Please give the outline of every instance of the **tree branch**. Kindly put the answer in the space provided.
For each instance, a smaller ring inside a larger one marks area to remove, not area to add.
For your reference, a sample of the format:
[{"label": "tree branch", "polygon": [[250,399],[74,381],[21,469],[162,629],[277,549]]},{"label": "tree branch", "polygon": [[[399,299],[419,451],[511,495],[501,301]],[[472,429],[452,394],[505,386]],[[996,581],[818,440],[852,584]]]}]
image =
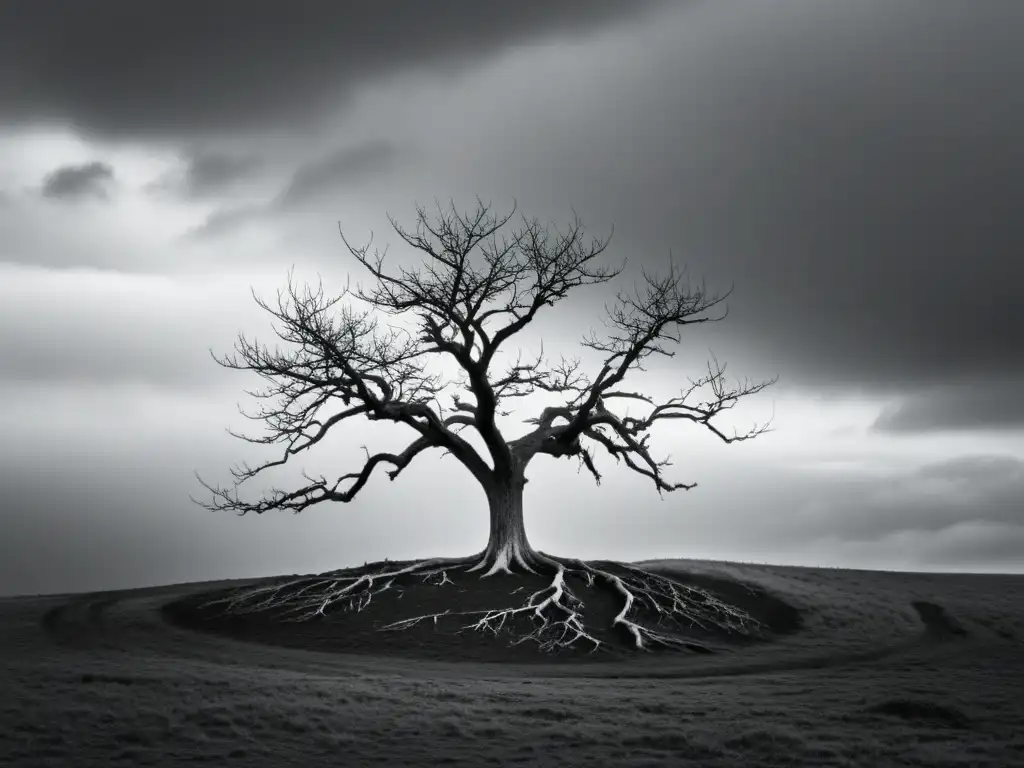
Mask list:
[{"label": "tree branch", "polygon": [[[259,306],[272,316],[282,351],[239,336],[233,355],[214,359],[224,367],[256,373],[268,386],[249,393],[261,406],[244,417],[263,424],[267,432],[256,437],[230,432],[248,443],[284,446],[277,458],[233,469],[234,488],[224,489],[202,484],[214,494],[208,508],[261,512],[274,507],[298,511],[321,501],[350,501],[365,485],[378,463],[392,464],[392,480],[419,452],[435,446],[456,457],[484,486],[522,470],[536,453],[576,458],[598,483],[602,478],[593,457],[599,447],[632,470],[652,480],[659,492],[694,486],[665,480],[669,459],[655,459],[648,442],[653,425],[676,420],[700,424],[726,443],[748,440],[767,431],[770,423],[727,436],[713,421],[718,414],[775,382],[724,384],[724,368],[713,355],[706,374],[677,396],[661,402],[622,386],[653,355],[672,357],[683,327],[724,319],[712,311],[727,298],[692,288],[674,263],[662,278],[646,271],[632,293],[619,292],[607,312],[607,335],[583,338],[583,346],[600,353],[602,361],[595,377],[584,372],[579,358],[548,360],[543,351],[525,361],[521,353],[502,373],[494,373],[496,355],[546,307],[562,300],[577,287],[607,283],[623,270],[598,262],[611,238],[586,240],[578,215],[564,232],[542,226],[538,220],[521,217],[521,225],[507,229],[516,211],[497,216],[478,198],[475,212],[465,215],[438,205],[434,220],[418,205],[416,226],[410,231],[388,218],[402,242],[424,257],[418,268],[386,264],[386,252],[355,246],[341,234],[346,249],[373,279],[373,284],[325,298],[322,284],[297,290],[290,271],[286,293],[278,292],[276,307],[253,295]],[[356,418],[405,424],[418,436],[404,452],[370,454],[361,470],[328,482],[323,476],[292,492],[275,489],[258,502],[243,502],[236,493],[240,484],[319,445],[329,433]],[[540,393],[557,396],[563,401],[526,420],[534,429],[508,442],[496,423],[502,403]],[[430,372],[428,362],[439,356],[453,359],[461,371],[454,379]],[[607,405],[618,400],[643,406],[647,415],[616,414]],[[486,446],[490,464],[462,435],[467,427],[475,429]],[[412,318],[410,326],[381,326],[380,319],[387,316]],[[712,392],[703,402],[692,400],[701,388]],[[467,402],[451,391],[462,387],[471,398]]]},{"label": "tree branch", "polygon": [[[326,501],[346,503],[352,501],[368,481],[374,470],[380,463],[387,462],[395,467],[386,473],[393,482],[401,472],[418,454],[435,445],[431,439],[423,437],[416,440],[400,454],[382,453],[367,456],[366,462],[360,471],[339,476],[330,486],[324,476],[315,479],[303,474],[310,483],[294,491],[288,492],[275,488],[256,502],[247,502],[238,496],[238,483],[229,488],[209,485],[197,475],[197,479],[214,496],[211,502],[192,501],[212,511],[230,510],[242,515],[250,512],[260,514],[272,509],[283,509],[298,513],[311,506]],[[341,488],[347,482],[347,487]]]},{"label": "tree branch", "polygon": [[[359,248],[341,236],[350,253],[376,280],[372,289],[358,288],[354,296],[391,315],[411,313],[417,318],[422,353],[444,353],[456,361],[467,376],[469,390],[475,397],[474,425],[486,444],[496,472],[510,472],[512,457],[496,422],[500,401],[507,397],[520,397],[535,389],[562,391],[583,386],[584,379],[571,366],[543,370],[541,360],[492,384],[489,369],[501,345],[529,324],[543,306],[552,305],[577,287],[607,282],[622,271],[595,263],[609,239],[584,242],[582,223],[577,216],[567,231],[552,235],[535,220],[523,219],[523,226],[498,240],[498,234],[516,212],[497,217],[480,199],[475,214],[460,216],[453,204],[448,212],[438,207],[437,220],[431,221],[422,207],[417,207],[416,229],[407,230],[388,218],[402,242],[425,255],[427,261],[417,270],[399,266],[391,271],[384,269],[386,252],[370,252],[371,242]],[[491,323],[505,319],[506,323],[492,330]]]}]

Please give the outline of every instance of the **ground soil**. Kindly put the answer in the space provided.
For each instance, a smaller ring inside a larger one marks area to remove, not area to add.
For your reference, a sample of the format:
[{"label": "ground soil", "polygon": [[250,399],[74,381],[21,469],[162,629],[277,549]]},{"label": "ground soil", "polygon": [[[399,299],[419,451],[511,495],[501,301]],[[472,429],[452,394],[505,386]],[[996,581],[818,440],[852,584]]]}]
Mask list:
[{"label": "ground soil", "polygon": [[[640,564],[705,587],[777,628],[771,637],[706,653],[636,653],[619,662],[562,656],[556,664],[537,654],[512,663],[505,639],[474,638],[469,651],[443,632],[395,650],[436,655],[404,658],[381,651],[382,637],[370,625],[347,624],[340,614],[318,626],[290,627],[289,648],[277,643],[269,615],[230,638],[204,620],[199,632],[177,622],[204,618],[193,608],[215,592],[258,584],[261,579],[197,583],[85,594],[0,599],[0,766],[216,766],[220,768],[308,768],[312,766],[484,766],[672,768],[683,765],[722,768],[930,766],[934,768],[1024,768],[1024,704],[1024,578],[1017,576],[889,573],[679,560]],[[507,600],[516,580],[501,578],[437,590],[432,594],[466,600]],[[356,621],[393,617],[409,593]],[[586,605],[605,617],[601,595]],[[418,636],[398,634],[389,643],[409,643]]]},{"label": "ground soil", "polygon": [[[588,587],[581,577],[567,576],[566,583],[583,602],[586,629],[603,644],[595,653],[593,643],[581,640],[575,647],[554,652],[541,651],[535,642],[514,643],[537,626],[527,613],[510,619],[499,634],[465,628],[480,617],[444,615],[436,623],[429,619],[400,631],[380,631],[386,624],[421,615],[500,609],[524,604],[529,595],[550,585],[552,577],[536,574],[497,574],[486,578],[454,568],[446,573],[453,583],[436,586],[413,574],[396,578],[391,588],[373,597],[368,606],[357,612],[341,604],[312,619],[297,622],[282,609],[267,609],[241,615],[226,613],[224,603],[210,603],[231,593],[229,589],[195,594],[164,606],[164,617],[177,625],[258,643],[329,652],[394,656],[445,661],[511,662],[620,661],[639,654],[629,633],[612,625],[623,604],[623,597],[599,581]],[[796,632],[801,624],[800,610],[761,587],[711,575],[673,574],[676,582],[700,589],[755,618],[759,625],[752,635],[713,626],[664,626],[665,632],[694,641],[691,651],[699,653],[768,641],[781,634]],[[411,563],[375,563],[345,574],[393,570]],[[640,606],[635,615],[653,627],[658,617]],[[623,575],[622,567],[607,562],[594,565]],[[677,654],[681,651],[653,648],[649,653]],[[298,577],[285,577],[265,582],[288,581]]]}]

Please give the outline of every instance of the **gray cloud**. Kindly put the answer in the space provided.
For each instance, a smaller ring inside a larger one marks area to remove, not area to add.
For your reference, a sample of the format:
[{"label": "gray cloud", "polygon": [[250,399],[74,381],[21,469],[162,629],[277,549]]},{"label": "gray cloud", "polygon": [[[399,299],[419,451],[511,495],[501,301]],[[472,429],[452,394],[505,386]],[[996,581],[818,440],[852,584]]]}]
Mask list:
[{"label": "gray cloud", "polygon": [[330,191],[360,180],[367,176],[392,167],[398,153],[397,148],[388,140],[371,140],[360,144],[342,148],[323,158],[300,167],[294,174],[287,188],[275,202],[275,206],[282,209],[292,208]]},{"label": "gray cloud", "polygon": [[788,520],[786,524],[798,527],[802,537],[834,537],[847,542],[874,541],[905,532],[938,532],[964,523],[1024,526],[1024,462],[1011,455],[965,455],[927,464],[914,471],[890,477],[862,479],[836,484],[830,489],[831,499],[822,499],[809,511]]},{"label": "gray cloud", "polygon": [[114,179],[114,170],[109,164],[99,161],[94,161],[89,163],[62,167],[48,174],[43,181],[41,193],[45,198],[59,200],[73,200],[89,197],[107,199],[107,184]]},{"label": "gray cloud", "polygon": [[978,573],[1019,573],[1024,555],[1024,526],[969,522],[956,524],[936,531],[903,531],[867,541],[821,540],[815,543],[806,564],[813,565],[829,564],[833,567],[875,568],[889,570],[973,572]]},{"label": "gray cloud", "polygon": [[873,429],[879,432],[898,433],[912,433],[984,429],[999,431],[1024,429],[1024,405],[1019,394],[1024,390],[1024,377],[945,384],[908,395],[897,404],[883,410],[873,424]]},{"label": "gray cloud", "polygon": [[921,551],[920,562],[935,568],[942,568],[953,562],[974,570],[1013,572],[1024,556],[1024,525],[994,525],[960,524],[943,530],[940,535],[934,536],[917,546]]},{"label": "gray cloud", "polygon": [[[429,93],[429,100],[406,107],[409,91],[381,99],[359,125],[363,136],[372,125],[403,126],[417,144],[417,164],[432,178],[396,185],[380,207],[401,217],[415,200],[413,190],[429,188],[427,197],[477,193],[499,201],[518,197],[524,210],[559,219],[570,203],[600,232],[615,223],[614,254],[657,265],[670,249],[714,286],[737,285],[725,334],[744,347],[751,366],[816,391],[870,392],[926,400],[934,388],[951,380],[970,380],[993,402],[1005,391],[986,382],[1024,377],[1024,222],[1013,207],[1024,195],[1024,115],[1024,59],[1013,31],[1024,25],[1024,5],[998,0],[968,9],[912,2],[808,3],[777,0],[743,12],[722,4],[698,4],[646,26],[623,26],[622,44],[593,51],[581,46],[563,59],[516,59],[518,67],[471,86],[465,77],[453,88],[424,77],[412,94]],[[295,146],[282,162],[301,166],[276,202],[281,211],[314,204],[314,197],[344,192],[345,163],[388,159],[384,141],[310,163]],[[227,234],[243,222],[273,218],[275,203],[227,202],[191,235]],[[202,50],[208,29],[185,4],[166,24],[166,39],[146,41],[168,55],[187,38]],[[210,127],[232,93],[206,105],[203,78],[188,103]],[[277,88],[290,76],[287,48],[282,69],[266,83],[254,68],[244,93]],[[399,48],[369,57],[387,71],[402,72],[414,54]],[[454,30],[438,30],[440,42],[493,20],[458,19]],[[256,132],[273,130],[274,117],[259,110],[245,122]],[[308,36],[298,49],[318,51],[320,30],[297,28]],[[130,133],[132,116],[113,110],[105,119]],[[253,51],[257,42],[228,42],[228,51]],[[350,69],[315,81],[349,83]],[[626,20],[596,12],[591,24]],[[212,177],[231,173],[215,161],[208,170]],[[531,35],[549,27],[529,15]],[[910,405],[898,423],[920,420]],[[146,120],[158,112],[132,106]],[[378,70],[358,64],[359,78]],[[333,232],[334,209],[322,229]],[[295,127],[295,144],[306,141]]]},{"label": "gray cloud", "polygon": [[716,287],[736,283],[727,330],[759,364],[810,390],[906,394],[951,380],[971,380],[987,398],[986,380],[1024,376],[1024,224],[1016,208],[1024,193],[1024,105],[1024,55],[1015,31],[1024,27],[1024,5],[1010,1],[967,5],[908,2],[807,3],[779,0],[752,8],[719,4],[688,14],[672,48],[668,31],[643,54],[644,72],[607,68],[615,77],[582,93],[567,82],[540,83],[530,98],[547,105],[573,93],[573,120],[531,123],[495,96],[489,117],[475,128],[484,136],[502,135],[510,146],[505,159],[484,160],[472,173],[480,189],[516,191],[521,200],[573,203],[592,222],[616,222],[615,251],[659,265],[670,250]]},{"label": "gray cloud", "polygon": [[202,223],[184,232],[183,240],[204,240],[221,236],[233,232],[248,223],[269,217],[273,212],[272,206],[268,204],[247,204],[237,206],[221,208],[209,214]]},{"label": "gray cloud", "polygon": [[253,155],[237,155],[210,153],[202,153],[194,156],[189,164],[186,180],[189,190],[193,195],[219,190],[250,177],[262,164],[262,159]]},{"label": "gray cloud", "polygon": [[186,239],[201,240],[226,235],[251,222],[260,221],[273,222],[280,214],[299,210],[308,205],[329,197],[332,192],[336,193],[357,182],[363,182],[393,168],[401,153],[391,141],[374,139],[341,148],[315,160],[299,165],[278,195],[264,204],[227,205],[209,214],[203,223],[189,230],[185,235]]},{"label": "gray cloud", "polygon": [[[989,488],[998,488],[1003,482],[1010,482],[1016,490],[1024,490],[1024,462],[1010,456],[981,454],[959,457],[929,464],[919,470],[918,475],[923,478],[936,478],[977,484]],[[1020,498],[1024,501],[1024,494],[1019,494]]]},{"label": "gray cloud", "polygon": [[84,131],[117,136],[180,136],[198,133],[258,132],[279,127],[301,130],[339,99],[367,80],[405,70],[452,72],[527,41],[580,34],[638,16],[660,2],[621,3],[604,0],[588,3],[584,13],[576,3],[554,0],[528,0],[510,5],[448,0],[426,4],[363,3],[359,7],[305,0],[286,5],[262,0],[228,0],[214,7],[201,0],[183,0],[139,13],[133,0],[107,1],[102,13],[72,0],[41,5],[31,0],[15,0],[0,7],[0,119],[9,124],[58,120],[72,123]]},{"label": "gray cloud", "polygon": [[[634,3],[594,5],[588,19],[570,4],[489,4],[439,25],[426,3],[403,14],[320,5],[248,3],[234,16],[188,0],[140,17],[119,0],[102,13],[73,4],[0,3],[0,117],[7,137],[27,123],[74,125],[74,131],[25,131],[26,143],[1,146],[0,185],[18,196],[0,215],[7,261],[54,268],[43,280],[13,269],[0,275],[1,428],[0,485],[9,491],[0,532],[0,582],[61,588],[330,568],[375,557],[468,552],[487,534],[478,489],[426,459],[395,484],[373,482],[358,505],[247,520],[192,515],[193,468],[214,481],[247,453],[237,441],[216,444],[250,381],[216,367],[205,350],[228,351],[236,330],[272,341],[246,287],[270,298],[294,260],[301,278],[353,268],[334,227],[338,218],[353,241],[400,247],[383,214],[412,225],[415,202],[485,199],[563,225],[576,207],[594,235],[616,228],[608,258],[661,270],[670,251],[713,289],[736,284],[728,322],[687,332],[680,356],[651,366],[662,383],[697,373],[710,345],[738,376],[780,376],[807,397],[807,409],[777,428],[802,435],[801,419],[836,416],[810,399],[836,392],[894,401],[868,436],[812,436],[805,449],[826,461],[862,438],[902,461],[981,450],[1010,452],[1012,435],[917,435],[930,431],[1024,426],[1018,393],[1024,380],[1024,222],[1015,207],[1024,196],[1023,4],[998,0],[982,3],[772,1],[754,4],[699,3],[640,21]],[[1021,569],[1024,485],[1019,458],[960,456],[913,471],[852,478],[843,464],[801,472],[779,458],[771,436],[718,456],[685,438],[672,453],[682,479],[701,483],[693,492],[664,499],[613,469],[599,490],[563,461],[540,464],[531,474],[526,523],[538,547],[594,557],[685,555],[767,560],[847,554],[856,566],[883,550],[889,567],[990,561]],[[125,194],[101,210],[45,203],[36,185],[68,138],[113,161]],[[572,355],[579,335],[598,324],[607,294],[583,291],[541,319],[528,338]],[[176,197],[138,199],[128,187],[186,147],[185,164],[168,182]],[[65,270],[84,265],[136,272],[202,272],[219,286],[132,282],[123,274]],[[349,448],[357,462],[362,434],[350,434],[314,459],[331,473]],[[190,235],[205,242],[186,248],[172,239],[196,217],[197,201],[215,212]],[[766,400],[737,418],[739,428],[771,412]],[[612,33],[578,44],[584,31]]]},{"label": "gray cloud", "polygon": [[150,185],[150,191],[160,192],[170,191],[188,198],[204,198],[224,193],[251,179],[265,167],[265,160],[255,153],[200,151],[188,155],[183,172],[170,174]]}]

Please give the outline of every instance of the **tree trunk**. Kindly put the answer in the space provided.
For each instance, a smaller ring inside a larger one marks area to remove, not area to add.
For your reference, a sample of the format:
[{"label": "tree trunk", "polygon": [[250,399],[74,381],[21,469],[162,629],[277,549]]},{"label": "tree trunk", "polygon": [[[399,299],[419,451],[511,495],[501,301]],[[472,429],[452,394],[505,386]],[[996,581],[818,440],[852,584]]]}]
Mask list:
[{"label": "tree trunk", "polygon": [[485,570],[484,577],[499,573],[512,573],[512,565],[529,572],[536,572],[534,567],[540,559],[531,547],[526,535],[523,517],[523,490],[526,482],[525,477],[519,476],[505,481],[499,481],[486,488],[490,518],[490,529],[488,543],[481,560],[469,570]]}]

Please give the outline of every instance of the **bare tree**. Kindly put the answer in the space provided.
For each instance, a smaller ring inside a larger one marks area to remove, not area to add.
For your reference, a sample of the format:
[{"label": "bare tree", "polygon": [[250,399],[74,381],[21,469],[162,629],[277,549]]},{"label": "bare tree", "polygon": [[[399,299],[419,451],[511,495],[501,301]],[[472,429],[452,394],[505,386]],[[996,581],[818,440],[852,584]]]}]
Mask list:
[{"label": "bare tree", "polygon": [[[424,256],[419,268],[386,268],[386,253],[343,243],[374,280],[370,287],[347,288],[334,298],[325,296],[322,286],[297,288],[290,277],[275,306],[255,298],[279,323],[274,330],[287,347],[273,349],[240,336],[233,355],[217,359],[222,366],[258,373],[269,386],[250,395],[271,404],[247,416],[266,425],[267,433],[257,437],[237,435],[251,442],[284,446],[278,459],[234,469],[232,487],[205,486],[213,497],[202,506],[241,514],[279,509],[298,512],[321,502],[352,502],[380,466],[392,481],[420,454],[437,449],[455,457],[481,485],[489,506],[490,532],[485,550],[471,558],[427,561],[402,568],[312,583],[295,606],[306,615],[321,614],[328,605],[359,597],[357,608],[388,578],[411,573],[447,580],[447,569],[460,568],[487,576],[518,571],[553,574],[549,590],[533,595],[524,606],[487,613],[474,627],[489,630],[509,615],[528,611],[542,623],[532,637],[546,647],[560,647],[587,637],[578,609],[583,606],[564,583],[567,572],[606,582],[622,595],[625,607],[615,621],[631,633],[638,648],[653,642],[671,645],[671,637],[629,619],[635,597],[666,605],[670,615],[694,607],[672,580],[627,566],[620,576],[599,566],[536,552],[530,545],[523,522],[523,496],[529,464],[538,456],[573,457],[600,483],[599,455],[606,454],[650,481],[660,494],[696,486],[667,479],[668,458],[656,458],[649,443],[653,425],[671,420],[699,425],[727,443],[750,439],[768,430],[768,424],[756,425],[746,432],[727,434],[713,423],[716,416],[775,381],[726,383],[723,368],[713,357],[705,374],[671,398],[660,400],[624,387],[652,356],[672,356],[683,327],[724,319],[725,312],[714,312],[730,294],[714,295],[692,287],[674,263],[663,277],[644,271],[638,288],[619,292],[605,319],[606,335],[585,337],[581,343],[604,360],[594,375],[586,372],[580,358],[537,358],[501,366],[495,357],[543,311],[579,287],[610,282],[623,271],[599,262],[610,239],[586,239],[578,216],[564,232],[523,217],[519,227],[506,230],[516,211],[498,217],[481,201],[469,215],[439,208],[435,219],[418,206],[416,227],[410,232],[388,217],[399,238]],[[253,502],[239,496],[239,486],[266,469],[286,463],[317,445],[333,428],[360,419],[404,424],[413,437],[399,452],[368,453],[361,469],[333,478],[304,476],[307,483],[293,490],[275,489]],[[509,440],[496,421],[516,400],[541,391],[560,401],[527,420],[530,430]],[[256,605],[283,594],[278,584],[234,599],[233,606]],[[455,362],[460,374],[450,378],[431,370],[431,360],[443,357]],[[386,316],[415,319],[415,332],[380,322]],[[644,415],[620,414],[616,405],[640,407]]]}]

